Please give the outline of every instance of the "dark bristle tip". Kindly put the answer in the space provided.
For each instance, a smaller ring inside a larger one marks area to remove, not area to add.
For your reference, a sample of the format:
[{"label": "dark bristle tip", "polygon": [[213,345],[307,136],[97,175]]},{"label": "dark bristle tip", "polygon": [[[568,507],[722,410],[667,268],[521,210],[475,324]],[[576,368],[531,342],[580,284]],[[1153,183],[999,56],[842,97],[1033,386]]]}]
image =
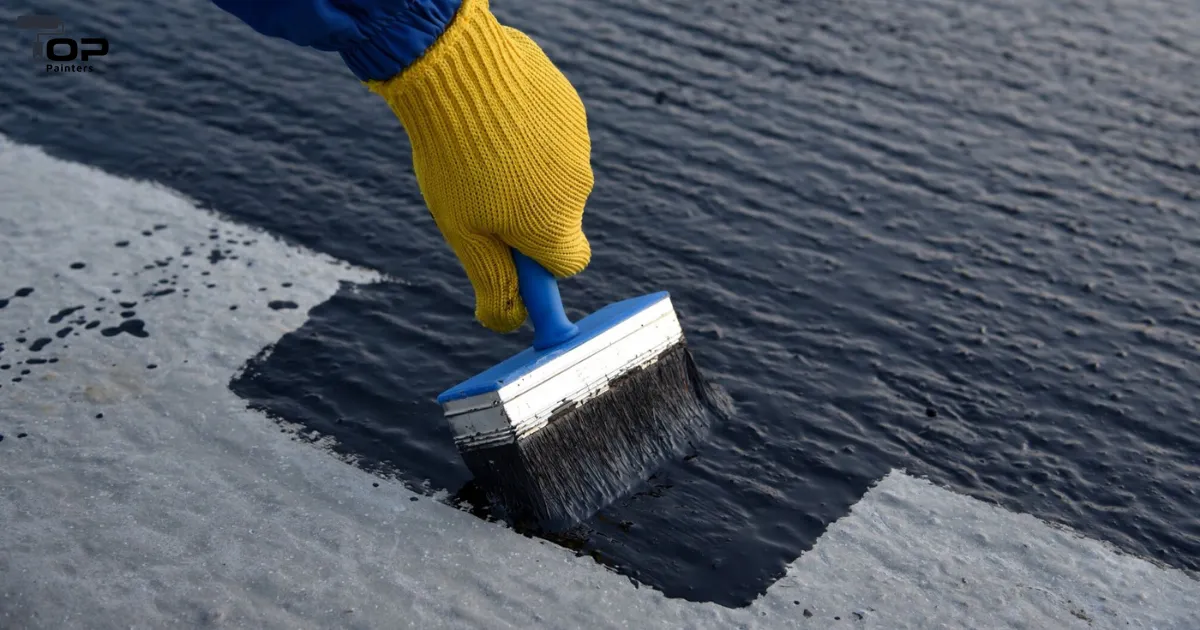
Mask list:
[{"label": "dark bristle tip", "polygon": [[713,426],[732,415],[732,402],[724,391],[704,380],[686,344],[681,342],[663,353],[653,365],[633,371],[612,382],[609,391],[580,405],[557,412],[546,427],[516,443],[461,452],[464,460],[498,513],[514,527],[527,531],[558,533],[569,530],[633,489],[668,461],[681,457],[710,431]]}]

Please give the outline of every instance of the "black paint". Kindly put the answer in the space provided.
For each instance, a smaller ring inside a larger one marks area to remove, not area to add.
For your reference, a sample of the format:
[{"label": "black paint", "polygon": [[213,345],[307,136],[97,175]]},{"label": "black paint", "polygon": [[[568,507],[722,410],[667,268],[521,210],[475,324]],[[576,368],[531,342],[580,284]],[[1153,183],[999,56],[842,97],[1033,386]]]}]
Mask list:
[{"label": "black paint", "polygon": [[30,344],[29,349],[32,352],[40,352],[47,345],[52,342],[52,338],[45,337],[43,338],[39,338],[35,340]]},{"label": "black paint", "polygon": [[142,338],[148,337],[149,333],[145,331],[145,324],[142,320],[136,319],[130,319],[123,321],[120,325],[113,327],[105,328],[101,330],[101,334],[106,337],[112,337],[122,333],[125,333],[135,337]]},{"label": "black paint", "polygon": [[75,270],[82,269],[86,267],[86,264],[82,262],[75,262],[70,264],[70,268]]},{"label": "black paint", "polygon": [[81,305],[72,307],[65,308],[59,311],[48,319],[48,323],[54,324],[61,323],[67,316],[86,307]]},{"label": "black paint", "polygon": [[278,300],[273,300],[268,303],[269,307],[274,310],[279,310],[294,309],[298,308],[298,304],[292,301]]},{"label": "black paint", "polygon": [[56,337],[60,339],[64,338],[72,332],[73,328],[69,326],[59,330],[55,333]]},{"label": "black paint", "polygon": [[34,288],[30,287],[24,287],[20,288],[15,292],[14,297],[19,297],[23,298],[29,296],[34,292]]}]

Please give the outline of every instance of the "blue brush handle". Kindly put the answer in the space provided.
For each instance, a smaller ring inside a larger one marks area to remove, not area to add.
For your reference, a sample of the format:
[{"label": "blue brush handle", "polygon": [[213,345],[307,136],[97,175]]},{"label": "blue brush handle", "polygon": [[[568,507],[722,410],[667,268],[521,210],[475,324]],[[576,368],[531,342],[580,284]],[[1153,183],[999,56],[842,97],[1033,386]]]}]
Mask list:
[{"label": "blue brush handle", "polygon": [[563,306],[556,278],[540,264],[515,249],[511,249],[518,277],[520,295],[525,305],[534,328],[534,336],[533,347],[537,350],[543,350],[554,347],[575,337],[579,332],[577,326],[568,319]]}]

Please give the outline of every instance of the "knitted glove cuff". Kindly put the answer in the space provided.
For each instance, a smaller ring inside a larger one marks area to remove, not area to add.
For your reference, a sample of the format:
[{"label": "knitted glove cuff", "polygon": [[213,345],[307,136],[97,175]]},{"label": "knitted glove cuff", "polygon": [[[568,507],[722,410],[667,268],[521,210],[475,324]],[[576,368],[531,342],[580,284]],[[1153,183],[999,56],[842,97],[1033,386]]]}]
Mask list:
[{"label": "knitted glove cuff", "polygon": [[398,74],[385,80],[364,81],[370,89],[387,100],[410,132],[415,131],[409,125],[418,115],[423,103],[436,102],[453,110],[465,108],[466,91],[495,90],[499,80],[507,83],[520,64],[504,29],[490,11],[489,0],[461,0],[461,5],[439,38],[426,49],[423,55]]},{"label": "knitted glove cuff", "polygon": [[395,76],[420,59],[441,37],[453,20],[461,5],[461,0],[404,0],[403,7],[387,14],[372,16],[358,24],[360,39],[350,46],[338,47],[338,51],[348,68],[362,81],[384,80]]}]

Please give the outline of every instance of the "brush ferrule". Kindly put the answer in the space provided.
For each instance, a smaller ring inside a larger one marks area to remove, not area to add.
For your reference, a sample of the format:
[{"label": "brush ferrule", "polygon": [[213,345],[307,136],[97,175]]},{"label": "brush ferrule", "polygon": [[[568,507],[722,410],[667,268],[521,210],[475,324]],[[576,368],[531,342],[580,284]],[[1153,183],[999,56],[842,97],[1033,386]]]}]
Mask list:
[{"label": "brush ferrule", "polygon": [[683,341],[683,333],[669,296],[663,293],[609,306],[627,309],[620,317],[609,317],[600,328],[590,328],[588,319],[603,314],[598,312],[579,322],[580,328],[587,331],[579,340],[546,356],[531,359],[534,365],[511,379],[497,381],[495,388],[465,396],[443,396],[442,405],[460,449],[470,450],[519,441],[543,428],[557,416],[607,391],[613,381],[654,363],[666,352]]}]

